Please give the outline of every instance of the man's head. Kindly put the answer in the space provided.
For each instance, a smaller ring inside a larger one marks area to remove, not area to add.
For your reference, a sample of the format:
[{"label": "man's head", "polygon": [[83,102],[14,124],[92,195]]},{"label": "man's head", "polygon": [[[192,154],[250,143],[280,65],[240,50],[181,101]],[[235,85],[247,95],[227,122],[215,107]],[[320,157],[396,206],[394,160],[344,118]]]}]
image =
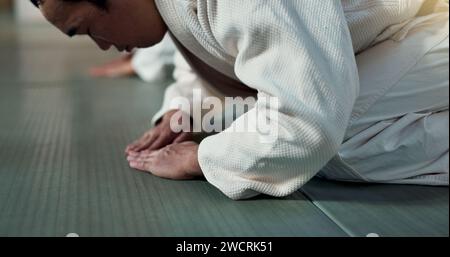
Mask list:
[{"label": "man's head", "polygon": [[136,47],[143,48],[151,46],[161,41],[167,29],[155,5],[154,0],[31,0],[32,3],[39,7],[46,19],[64,33],[70,36],[81,35],[89,35],[97,44],[101,49],[106,50],[115,45],[120,51],[129,50]]}]

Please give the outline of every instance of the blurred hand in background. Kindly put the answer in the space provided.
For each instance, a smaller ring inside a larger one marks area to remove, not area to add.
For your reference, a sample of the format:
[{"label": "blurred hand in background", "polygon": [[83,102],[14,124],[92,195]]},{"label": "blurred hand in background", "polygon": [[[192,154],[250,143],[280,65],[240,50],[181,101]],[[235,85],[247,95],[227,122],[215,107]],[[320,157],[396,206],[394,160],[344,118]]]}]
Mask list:
[{"label": "blurred hand in background", "polygon": [[132,62],[133,55],[131,52],[130,54],[126,54],[105,64],[93,67],[89,70],[89,74],[94,77],[115,78],[135,76],[136,74],[133,67]]}]

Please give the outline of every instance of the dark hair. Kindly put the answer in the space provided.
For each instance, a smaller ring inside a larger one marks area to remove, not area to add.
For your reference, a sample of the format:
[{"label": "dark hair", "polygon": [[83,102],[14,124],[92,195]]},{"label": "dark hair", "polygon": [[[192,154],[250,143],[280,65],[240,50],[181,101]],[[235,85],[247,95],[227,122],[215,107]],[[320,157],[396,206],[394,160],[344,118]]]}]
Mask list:
[{"label": "dark hair", "polygon": [[[77,2],[86,1],[91,3],[100,8],[105,9],[106,9],[108,0],[63,0],[61,1],[70,2]],[[40,1],[38,0],[29,0],[37,7],[39,7],[38,3]]]}]

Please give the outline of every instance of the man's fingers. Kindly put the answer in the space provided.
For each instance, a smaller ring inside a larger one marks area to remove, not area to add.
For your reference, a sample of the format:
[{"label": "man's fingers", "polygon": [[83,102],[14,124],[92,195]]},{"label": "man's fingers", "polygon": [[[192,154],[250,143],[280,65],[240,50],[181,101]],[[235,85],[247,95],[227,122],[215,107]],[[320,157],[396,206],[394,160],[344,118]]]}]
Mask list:
[{"label": "man's fingers", "polygon": [[138,162],[148,161],[154,159],[156,155],[154,153],[150,153],[148,154],[130,155],[127,158],[127,159],[129,162],[134,161],[140,161]]},{"label": "man's fingers", "polygon": [[169,133],[162,135],[152,142],[147,148],[149,148],[146,150],[155,151],[153,150],[158,150],[172,143],[175,136],[176,135],[170,134],[172,133]]},{"label": "man's fingers", "polygon": [[138,142],[139,141],[134,141],[133,143],[128,145],[125,150],[125,153],[130,154],[128,153],[132,152]]},{"label": "man's fingers", "polygon": [[140,152],[130,151],[126,154],[128,154],[128,157],[138,157],[141,153]]},{"label": "man's fingers", "polygon": [[150,160],[146,161],[132,161],[129,163],[131,168],[133,168],[141,171],[150,172],[151,174],[153,167],[153,162]]},{"label": "man's fingers", "polygon": [[141,151],[140,154],[147,154],[145,155],[153,154],[157,151],[153,150],[146,149],[148,150]]},{"label": "man's fingers", "polygon": [[173,142],[174,144],[183,142],[188,141],[190,141],[192,137],[193,136],[189,133],[183,133],[179,135]]},{"label": "man's fingers", "polygon": [[138,140],[137,140],[130,144],[126,147],[126,152],[133,151],[134,151],[134,150],[139,144],[142,139],[142,138]]},{"label": "man's fingers", "polygon": [[138,169],[136,170],[147,171],[145,170],[146,164],[144,162],[134,161],[132,161],[129,163],[131,168]]},{"label": "man's fingers", "polygon": [[157,137],[155,133],[151,133],[147,134],[142,138],[128,150],[138,152],[143,150],[148,147],[154,142]]}]

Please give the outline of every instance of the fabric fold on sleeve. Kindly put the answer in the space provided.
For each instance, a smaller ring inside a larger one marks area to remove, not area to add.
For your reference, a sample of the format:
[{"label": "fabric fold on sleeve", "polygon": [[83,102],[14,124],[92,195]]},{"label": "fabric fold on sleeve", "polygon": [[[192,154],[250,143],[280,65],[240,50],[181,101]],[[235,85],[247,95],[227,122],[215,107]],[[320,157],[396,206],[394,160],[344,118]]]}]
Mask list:
[{"label": "fabric fold on sleeve", "polygon": [[[254,108],[236,120],[231,127],[221,133],[207,138],[199,146],[199,163],[207,180],[232,199],[243,199],[252,197],[261,193],[277,197],[281,197],[291,194],[310,180],[337,152],[342,142],[359,88],[358,74],[350,34],[340,1],[303,1],[299,4],[291,1],[224,1],[220,5],[229,5],[224,9],[239,11],[239,15],[222,15],[218,12],[216,19],[211,21],[218,43],[226,41],[223,45],[231,52],[237,50],[235,73],[242,82],[259,91],[258,100]],[[272,133],[264,134],[258,128],[258,121],[265,120]],[[278,101],[278,105],[271,105],[261,99],[275,97]],[[247,128],[244,132],[235,128]]]}]

